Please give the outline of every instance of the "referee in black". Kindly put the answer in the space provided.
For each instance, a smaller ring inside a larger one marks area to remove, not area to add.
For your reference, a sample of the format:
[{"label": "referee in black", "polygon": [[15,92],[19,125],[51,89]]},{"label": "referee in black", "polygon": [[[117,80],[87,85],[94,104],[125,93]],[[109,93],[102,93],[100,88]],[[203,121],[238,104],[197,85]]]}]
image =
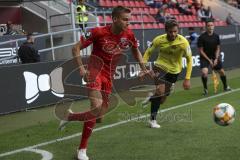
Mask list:
[{"label": "referee in black", "polygon": [[208,19],[206,22],[206,32],[202,33],[198,39],[198,41],[197,43],[200,54],[200,60],[201,76],[204,89],[204,91],[203,95],[207,95],[208,93],[207,83],[208,77],[208,70],[209,66],[213,69],[217,71],[219,73],[222,83],[223,83],[224,91],[230,91],[231,89],[227,84],[227,80],[224,69],[223,68],[221,59],[220,54],[220,39],[218,34],[214,33],[214,24],[212,19]]}]

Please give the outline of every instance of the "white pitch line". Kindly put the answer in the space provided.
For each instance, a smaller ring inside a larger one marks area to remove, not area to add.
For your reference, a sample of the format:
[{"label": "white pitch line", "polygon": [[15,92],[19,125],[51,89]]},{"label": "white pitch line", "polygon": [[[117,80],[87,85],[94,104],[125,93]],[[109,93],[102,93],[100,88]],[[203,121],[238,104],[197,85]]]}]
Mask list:
[{"label": "white pitch line", "polygon": [[40,160],[52,160],[53,156],[53,154],[47,151],[39,149],[27,149],[24,151],[32,152],[42,155],[42,159]]},{"label": "white pitch line", "polygon": [[[31,146],[19,149],[4,153],[0,154],[0,157],[2,157],[14,154],[25,151],[26,150],[37,148],[51,144],[58,142],[59,142],[74,138],[81,135],[83,133],[77,133],[70,136],[65,137],[53,140],[46,142]],[[222,93],[212,96],[204,98],[190,102],[175,106],[161,110],[160,112],[165,112],[186,106],[197,103],[212,99],[218,97],[229,94],[236,92],[240,90],[240,88],[239,88],[231,91]],[[149,114],[133,118],[129,120],[122,121],[108,125],[97,128],[92,131],[94,132],[99,131],[105,129],[110,128],[123,124],[128,123],[128,122],[140,119],[145,118],[151,115]]]}]

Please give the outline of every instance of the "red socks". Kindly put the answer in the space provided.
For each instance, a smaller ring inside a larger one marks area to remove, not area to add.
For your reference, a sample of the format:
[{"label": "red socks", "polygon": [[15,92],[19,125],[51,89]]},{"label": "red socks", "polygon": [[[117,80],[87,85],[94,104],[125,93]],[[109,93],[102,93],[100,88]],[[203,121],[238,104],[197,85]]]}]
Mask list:
[{"label": "red socks", "polygon": [[87,148],[88,140],[91,135],[93,129],[96,123],[96,119],[94,117],[94,119],[87,121],[84,122],[83,130],[82,135],[81,142],[79,148],[80,149],[85,149]]},{"label": "red socks", "polygon": [[[88,121],[94,119],[96,119],[96,115],[92,114],[94,113],[94,110],[92,110],[90,111],[78,113],[70,113],[68,117],[68,120],[71,121]],[[98,110],[97,107],[95,110],[99,111]]]}]

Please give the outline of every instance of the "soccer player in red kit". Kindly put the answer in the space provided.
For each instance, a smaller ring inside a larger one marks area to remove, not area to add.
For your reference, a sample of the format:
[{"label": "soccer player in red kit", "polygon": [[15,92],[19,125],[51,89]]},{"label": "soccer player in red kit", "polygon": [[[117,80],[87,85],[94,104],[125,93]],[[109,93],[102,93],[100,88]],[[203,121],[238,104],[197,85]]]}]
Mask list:
[{"label": "soccer player in red kit", "polygon": [[[119,55],[123,54],[123,51],[130,49],[133,55],[139,64],[141,68],[143,74],[147,74],[151,72],[147,71],[143,63],[142,56],[138,48],[136,39],[133,32],[128,28],[129,22],[131,15],[130,9],[120,6],[118,6],[113,9],[112,14],[112,19],[113,23],[111,25],[102,27],[97,27],[93,29],[86,33],[86,37],[81,37],[81,39],[73,48],[73,56],[75,57],[79,56],[80,50],[86,47],[93,43],[93,50],[89,58],[88,63],[88,69],[84,68],[81,57],[77,57],[77,62],[79,66],[80,74],[87,82],[88,91],[88,95],[91,105],[91,110],[86,112],[74,113],[69,109],[66,114],[66,119],[61,121],[60,128],[64,126],[67,121],[84,121],[84,123],[81,141],[78,152],[78,160],[87,160],[89,159],[86,153],[87,146],[88,140],[91,134],[96,122],[97,118],[102,118],[104,113],[107,111],[109,102],[109,94],[111,93],[112,85],[112,78],[116,68],[117,63],[120,57]],[[102,61],[101,65],[98,60]]]}]

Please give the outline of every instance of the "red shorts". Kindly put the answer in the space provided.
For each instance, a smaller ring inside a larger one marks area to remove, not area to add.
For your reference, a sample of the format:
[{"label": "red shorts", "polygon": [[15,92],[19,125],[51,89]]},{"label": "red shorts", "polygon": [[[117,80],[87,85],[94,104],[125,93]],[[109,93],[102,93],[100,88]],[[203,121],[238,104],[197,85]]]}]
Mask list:
[{"label": "red shorts", "polygon": [[98,74],[96,78],[93,79],[95,79],[94,82],[87,83],[87,85],[88,89],[92,90],[96,90],[101,92],[102,96],[103,102],[108,103],[109,101],[109,95],[112,91],[112,81],[110,77],[108,78],[109,77],[102,75],[104,74]]}]

